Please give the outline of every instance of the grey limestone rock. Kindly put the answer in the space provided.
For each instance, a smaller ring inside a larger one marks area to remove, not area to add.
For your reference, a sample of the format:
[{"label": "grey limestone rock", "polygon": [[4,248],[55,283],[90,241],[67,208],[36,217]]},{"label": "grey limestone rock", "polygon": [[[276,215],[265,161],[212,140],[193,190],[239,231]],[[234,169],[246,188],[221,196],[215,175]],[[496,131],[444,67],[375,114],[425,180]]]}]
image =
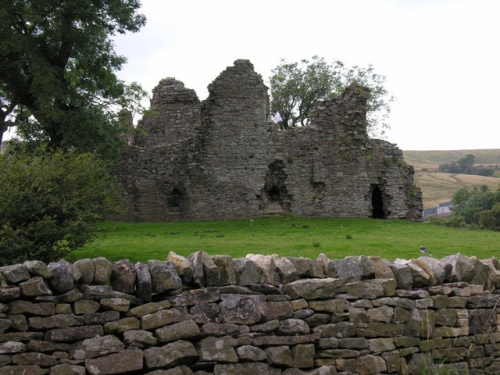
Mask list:
[{"label": "grey limestone rock", "polygon": [[467,282],[473,279],[475,269],[474,264],[477,260],[466,256],[460,253],[455,253],[457,254],[450,255],[441,259],[441,262],[450,264],[452,268],[450,276],[448,281],[454,282],[461,281],[465,281]]},{"label": "grey limestone rock", "polygon": [[152,299],[152,281],[148,266],[138,261],[135,265],[136,270],[137,284],[137,294],[138,298],[139,298],[145,302],[150,302]]},{"label": "grey limestone rock", "polygon": [[159,340],[154,336],[152,332],[143,330],[128,330],[123,333],[123,340],[124,344],[134,347],[142,348],[147,347],[156,346]]},{"label": "grey limestone rock", "polygon": [[137,271],[133,264],[127,259],[123,259],[113,263],[112,267],[111,278],[111,285],[113,289],[120,292],[132,294],[135,292],[136,282],[136,275]]},{"label": "grey limestone rock", "polygon": [[95,265],[93,260],[89,258],[84,258],[86,259],[81,259],[74,262],[74,266],[80,271],[81,275],[80,283],[85,284],[89,284],[93,283],[95,275]]},{"label": "grey limestone rock", "polygon": [[189,340],[194,339],[200,336],[200,330],[198,325],[192,320],[187,320],[159,328],[154,332],[159,342],[164,343],[180,340]]},{"label": "grey limestone rock", "polygon": [[46,264],[40,261],[34,260],[30,260],[32,261],[25,261],[23,264],[31,275],[38,276],[48,279],[52,276],[52,272],[51,272]]},{"label": "grey limestone rock", "polygon": [[199,359],[198,358],[198,353],[191,342],[183,340],[179,340],[160,347],[155,347],[149,348],[143,351],[144,355],[144,361],[148,369],[167,368],[182,365],[188,365]]},{"label": "grey limestone rock", "polygon": [[148,263],[148,267],[151,275],[152,285],[152,289],[154,293],[163,293],[175,290],[182,288],[182,282],[177,272],[173,263],[169,261],[149,260]]},{"label": "grey limestone rock", "polygon": [[229,336],[222,337],[208,337],[201,340],[196,343],[196,347],[201,361],[208,361],[206,362],[216,361],[229,363],[233,363],[238,362],[238,356],[234,348],[238,343],[236,339]]},{"label": "grey limestone rock", "polygon": [[21,295],[28,297],[32,297],[46,295],[51,295],[52,293],[46,281],[41,277],[34,277],[26,281],[20,283],[19,286],[21,290]]},{"label": "grey limestone rock", "polygon": [[95,274],[94,275],[94,279],[93,283],[103,285],[110,285],[111,278],[111,274],[113,269],[113,265],[112,262],[103,257],[99,257],[94,259],[93,258]]},{"label": "grey limestone rock", "polygon": [[233,260],[234,268],[235,268],[237,284],[242,286],[246,286],[252,284],[259,283],[261,278],[262,272],[261,268],[257,266],[257,264],[251,260],[246,258],[238,258]]},{"label": "grey limestone rock", "polygon": [[193,275],[193,266],[191,262],[186,258],[177,254],[171,250],[167,255],[167,260],[173,263],[183,283],[188,284],[191,282]]},{"label": "grey limestone rock", "polygon": [[273,256],[264,255],[258,254],[249,254],[245,257],[251,260],[260,268],[262,272],[261,276],[260,283],[264,284],[268,284],[272,285],[277,286],[281,283],[280,277],[276,268]]},{"label": "grey limestone rock", "polygon": [[21,264],[17,264],[13,265],[0,267],[0,274],[8,283],[12,284],[16,284],[20,282],[28,280],[31,277],[26,266]]},{"label": "grey limestone rock", "polygon": [[302,298],[314,300],[319,299],[328,299],[333,297],[340,292],[345,283],[345,279],[328,278],[323,279],[303,279],[297,280],[283,286],[283,291],[293,299]]},{"label": "grey limestone rock", "polygon": [[92,359],[87,359],[85,362],[85,367],[89,374],[93,375],[112,374],[116,374],[141,371],[143,368],[143,352],[140,350],[125,350],[123,351]]},{"label": "grey limestone rock", "polygon": [[330,261],[329,269],[331,269],[329,276],[335,278],[341,278],[345,279],[347,283],[361,280],[363,275],[363,270],[359,262],[353,257],[342,259],[334,259]]},{"label": "grey limestone rock", "polygon": [[116,337],[112,335],[108,335],[104,336],[100,336],[83,340],[82,342],[77,344],[73,345],[70,351],[73,359],[82,360],[93,358],[113,353],[117,353],[124,350],[124,344]]}]

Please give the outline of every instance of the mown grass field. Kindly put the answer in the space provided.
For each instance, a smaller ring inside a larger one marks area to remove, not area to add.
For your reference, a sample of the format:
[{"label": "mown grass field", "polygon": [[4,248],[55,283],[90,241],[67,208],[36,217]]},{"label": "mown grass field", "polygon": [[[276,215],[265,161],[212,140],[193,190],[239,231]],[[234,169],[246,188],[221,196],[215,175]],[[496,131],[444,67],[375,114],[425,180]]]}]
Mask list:
[{"label": "mown grass field", "polygon": [[409,259],[421,256],[419,248],[421,244],[427,247],[435,257],[441,258],[458,252],[483,259],[500,255],[500,232],[474,231],[436,226],[429,223],[415,223],[398,220],[351,219],[307,219],[284,216],[246,220],[217,221],[201,222],[141,223],[125,223],[109,222],[103,223],[99,238],[92,244],[72,254],[78,258],[92,258],[103,256],[112,261],[127,258],[133,262],[146,262],[150,259],[166,260],[169,250],[186,257],[199,250],[205,251],[210,254],[227,254],[236,258],[251,254],[277,254],[281,256],[304,257],[316,259],[321,252],[331,259],[339,259],[348,256],[373,255],[392,260],[399,258]]},{"label": "mown grass field", "polygon": [[500,166],[500,149],[486,149],[484,150],[463,150],[441,151],[404,151],[404,157],[406,162],[415,167],[415,184],[422,189],[423,197],[423,202],[424,208],[430,208],[434,207],[436,203],[441,203],[451,200],[453,194],[463,186],[471,187],[484,185],[488,186],[494,191],[498,189],[500,185],[500,177],[489,177],[459,174],[439,173],[438,168],[440,164],[455,162],[469,154],[473,154],[476,158],[476,164],[483,165]]},{"label": "mown grass field", "polygon": [[[281,256],[301,256],[315,259],[322,252],[331,259],[362,255],[374,255],[393,260],[398,258],[409,259],[421,256],[418,247],[422,244],[431,250],[433,256],[440,258],[459,252],[482,259],[500,255],[500,233],[485,231],[474,231],[436,226],[429,223],[414,223],[397,220],[347,219],[305,219],[286,216],[249,220],[159,223],[127,223],[107,222],[102,224],[98,239],[93,243],[73,253],[78,258],[103,256],[113,261],[126,258],[134,262],[152,259],[166,259],[169,251],[185,256],[200,250],[213,254],[226,254],[236,257],[243,257],[247,254],[277,254]],[[438,173],[439,164],[456,161],[468,154],[475,154],[477,164],[500,165],[500,149],[494,150],[427,151],[404,151],[405,160],[416,168],[415,182],[423,191],[424,208],[433,207],[435,203],[448,201],[460,187],[487,185],[496,190],[500,184],[500,178]]]}]

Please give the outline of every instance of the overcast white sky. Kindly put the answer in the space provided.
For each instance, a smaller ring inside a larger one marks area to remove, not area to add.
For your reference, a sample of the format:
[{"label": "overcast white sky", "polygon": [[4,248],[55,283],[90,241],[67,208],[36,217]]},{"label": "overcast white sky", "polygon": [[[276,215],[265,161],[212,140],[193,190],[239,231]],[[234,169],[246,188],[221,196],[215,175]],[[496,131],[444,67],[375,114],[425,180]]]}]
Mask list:
[{"label": "overcast white sky", "polygon": [[443,150],[500,148],[499,106],[500,92],[500,21],[500,0],[221,0],[143,0],[141,12],[147,17],[147,24],[139,33],[122,36],[116,39],[116,52],[127,57],[128,62],[118,76],[128,82],[137,81],[150,93],[162,78],[174,77],[196,91],[201,101],[208,95],[207,87],[217,76],[237,59],[249,59],[267,84],[272,68],[277,66],[282,58],[291,63],[317,55],[331,61],[338,59],[349,65],[367,66],[372,63],[376,73],[386,76],[386,87],[395,98],[389,120],[391,128],[386,138],[404,150]]}]

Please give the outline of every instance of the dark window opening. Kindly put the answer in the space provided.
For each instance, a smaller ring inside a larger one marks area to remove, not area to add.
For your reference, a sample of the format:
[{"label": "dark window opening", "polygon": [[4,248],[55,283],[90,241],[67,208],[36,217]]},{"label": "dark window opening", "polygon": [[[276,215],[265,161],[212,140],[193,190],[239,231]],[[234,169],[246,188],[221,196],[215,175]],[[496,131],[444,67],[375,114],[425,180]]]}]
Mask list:
[{"label": "dark window opening", "polygon": [[382,219],[386,218],[383,205],[383,201],[382,192],[378,186],[379,185],[376,185],[372,187],[372,217],[376,219]]},{"label": "dark window opening", "polygon": [[170,194],[167,200],[168,206],[169,208],[174,209],[179,209],[181,201],[181,198],[182,196],[180,192],[176,187]]},{"label": "dark window opening", "polygon": [[287,191],[286,182],[287,176],[285,172],[285,167],[282,160],[271,163],[269,166],[264,179],[264,185],[259,195],[261,202],[260,209],[269,212],[286,212],[290,209],[291,197]]},{"label": "dark window opening", "polygon": [[280,202],[280,191],[278,187],[277,186],[273,186],[268,192],[268,198],[270,202]]}]

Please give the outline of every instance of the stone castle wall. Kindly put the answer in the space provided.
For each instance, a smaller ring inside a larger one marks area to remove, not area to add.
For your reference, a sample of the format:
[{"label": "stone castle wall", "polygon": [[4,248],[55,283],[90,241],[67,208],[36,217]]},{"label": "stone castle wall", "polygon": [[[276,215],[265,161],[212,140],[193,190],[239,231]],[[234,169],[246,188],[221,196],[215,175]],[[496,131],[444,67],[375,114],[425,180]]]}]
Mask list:
[{"label": "stone castle wall", "polygon": [[306,217],[375,217],[420,220],[422,213],[421,191],[413,183],[414,169],[404,162],[402,151],[386,141],[369,139],[366,132],[366,105],[369,91],[358,85],[351,85],[343,95],[322,104],[316,109],[312,122],[307,127],[279,131],[269,120],[269,104],[268,89],[249,61],[237,60],[233,66],[226,69],[208,87],[210,96],[201,103],[194,92],[172,78],[162,80],[153,92],[150,113],[143,118],[138,127],[139,133],[133,145],[127,147],[115,172],[123,188],[125,200],[125,211],[117,219],[149,221],[230,219],[263,216],[272,213],[286,213]]},{"label": "stone castle wall", "polygon": [[62,260],[47,265],[37,260],[0,268],[0,374],[64,374],[247,375],[263,374],[284,375],[342,375],[443,373],[450,374],[500,374],[500,272],[496,258],[484,260],[457,254],[439,260],[426,257],[392,262],[375,257],[358,256],[331,260],[322,254],[316,259],[253,255],[235,259],[225,255],[210,256],[202,251],[186,257],[170,252],[166,261],[155,260],[133,264],[126,259],[114,262],[101,258],[79,260],[73,263]]}]

